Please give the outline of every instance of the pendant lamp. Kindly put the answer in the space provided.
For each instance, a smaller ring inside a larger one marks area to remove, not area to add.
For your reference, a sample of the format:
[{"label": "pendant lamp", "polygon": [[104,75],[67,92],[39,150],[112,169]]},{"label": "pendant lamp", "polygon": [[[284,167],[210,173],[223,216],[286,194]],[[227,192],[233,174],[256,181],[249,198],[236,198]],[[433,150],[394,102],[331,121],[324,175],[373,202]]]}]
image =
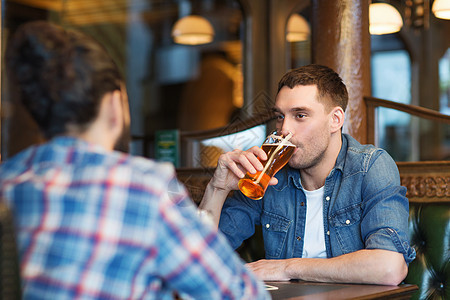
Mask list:
[{"label": "pendant lamp", "polygon": [[450,20],[450,0],[435,0],[432,6],[432,11],[433,13],[437,18],[446,19]]},{"label": "pendant lamp", "polygon": [[379,35],[393,33],[400,31],[400,30],[403,25],[403,21],[401,16],[397,9],[391,5],[386,3],[372,3],[369,7],[369,28],[370,34]]},{"label": "pendant lamp", "polygon": [[288,21],[287,26],[286,40],[289,42],[293,42],[304,41],[308,40],[308,38],[310,34],[310,28],[308,23],[305,18],[298,14],[292,14]]},{"label": "pendant lamp", "polygon": [[172,29],[172,37],[175,43],[182,44],[191,45],[195,45],[206,44],[212,42],[214,37],[214,30],[211,24],[208,20],[203,17],[196,15],[189,15],[178,20],[174,25]]}]

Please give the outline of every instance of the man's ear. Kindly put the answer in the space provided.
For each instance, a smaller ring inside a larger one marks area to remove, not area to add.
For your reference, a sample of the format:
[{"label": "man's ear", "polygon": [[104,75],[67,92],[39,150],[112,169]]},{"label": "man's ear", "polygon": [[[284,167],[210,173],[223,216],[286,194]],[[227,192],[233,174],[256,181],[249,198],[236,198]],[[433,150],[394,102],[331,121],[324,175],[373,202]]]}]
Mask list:
[{"label": "man's ear", "polygon": [[100,113],[103,117],[104,122],[105,130],[109,131],[114,139],[119,136],[122,130],[123,124],[123,110],[121,100],[121,95],[119,90],[105,94],[103,101],[103,111]]},{"label": "man's ear", "polygon": [[73,134],[88,141],[102,145],[104,148],[112,150],[118,138],[122,133],[124,127],[123,120],[123,115],[120,90],[106,93],[102,98],[99,109],[98,115],[88,127],[85,131],[80,131],[78,127],[71,130]]},{"label": "man's ear", "polygon": [[345,113],[342,107],[338,106],[336,107],[334,107],[330,113],[330,128],[332,132],[335,132],[340,130],[343,126],[345,118]]},{"label": "man's ear", "polygon": [[119,90],[114,90],[110,95],[109,101],[110,107],[110,119],[111,125],[115,125],[119,124],[121,125],[123,121],[123,110],[121,98],[121,94]]}]

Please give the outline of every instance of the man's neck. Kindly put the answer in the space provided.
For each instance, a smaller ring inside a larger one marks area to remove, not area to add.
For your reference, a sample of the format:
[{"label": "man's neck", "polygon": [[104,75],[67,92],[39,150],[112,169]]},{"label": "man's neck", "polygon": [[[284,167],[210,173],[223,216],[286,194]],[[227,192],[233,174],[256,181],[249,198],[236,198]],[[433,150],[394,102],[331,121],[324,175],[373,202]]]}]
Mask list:
[{"label": "man's neck", "polygon": [[95,123],[86,130],[82,132],[76,128],[70,128],[67,133],[68,136],[72,136],[79,139],[83,140],[89,143],[98,145],[108,150],[113,150],[113,143],[111,142],[111,138],[108,134],[108,131]]},{"label": "man's neck", "polygon": [[326,178],[334,167],[338,156],[342,146],[342,137],[340,132],[332,136],[329,146],[321,160],[317,164],[310,168],[300,170],[302,185],[304,189],[312,191],[321,188],[325,183]]},{"label": "man's neck", "polygon": [[68,127],[68,132],[69,134],[87,141],[88,142],[99,145],[108,150],[112,151],[117,140],[123,130],[123,119],[122,102],[120,96],[120,91],[113,91],[105,94],[102,98],[99,110],[98,115],[86,128],[81,128],[77,126]]}]

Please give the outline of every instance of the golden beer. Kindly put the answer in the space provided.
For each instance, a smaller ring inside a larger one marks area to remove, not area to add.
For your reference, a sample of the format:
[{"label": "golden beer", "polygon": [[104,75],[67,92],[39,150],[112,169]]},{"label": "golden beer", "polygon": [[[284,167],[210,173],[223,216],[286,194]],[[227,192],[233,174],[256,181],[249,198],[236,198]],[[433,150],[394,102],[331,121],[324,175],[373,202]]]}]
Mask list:
[{"label": "golden beer", "polygon": [[254,174],[247,172],[244,178],[239,180],[238,186],[242,193],[251,199],[258,200],[262,198],[270,180],[289,160],[293,154],[296,147],[292,144],[275,143],[277,144],[263,144],[261,148],[266,152],[268,159],[265,161],[260,160],[264,167],[263,171],[259,171]]}]

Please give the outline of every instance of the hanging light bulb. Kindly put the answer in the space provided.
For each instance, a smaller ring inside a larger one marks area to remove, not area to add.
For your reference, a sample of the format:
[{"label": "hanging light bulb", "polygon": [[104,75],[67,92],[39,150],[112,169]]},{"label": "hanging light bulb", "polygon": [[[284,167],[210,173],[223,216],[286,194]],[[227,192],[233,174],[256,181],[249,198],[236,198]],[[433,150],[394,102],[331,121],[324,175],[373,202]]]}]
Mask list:
[{"label": "hanging light bulb", "polygon": [[287,26],[286,40],[289,42],[305,41],[309,39],[308,38],[310,34],[310,28],[308,23],[305,18],[298,14],[292,14],[288,21]]},{"label": "hanging light bulb", "polygon": [[189,15],[178,20],[174,25],[172,29],[172,37],[175,43],[182,44],[193,45],[206,44],[212,42],[214,37],[214,30],[212,26],[208,20],[203,17],[196,15]]},{"label": "hanging light bulb", "polygon": [[401,16],[397,9],[395,9],[392,5],[385,3],[372,3],[369,7],[369,30],[370,34],[378,35],[385,34],[394,33],[399,31],[403,25],[403,21]]},{"label": "hanging light bulb", "polygon": [[446,19],[450,19],[450,0],[435,0],[432,6],[432,11],[437,18]]}]

